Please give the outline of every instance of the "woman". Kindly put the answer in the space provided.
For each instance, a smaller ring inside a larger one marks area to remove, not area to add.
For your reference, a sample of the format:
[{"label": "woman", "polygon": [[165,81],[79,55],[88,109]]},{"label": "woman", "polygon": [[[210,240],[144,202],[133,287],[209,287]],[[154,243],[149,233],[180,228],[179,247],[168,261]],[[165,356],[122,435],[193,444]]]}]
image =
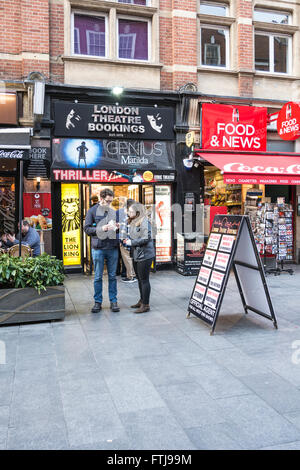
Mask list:
[{"label": "woman", "polygon": [[152,234],[151,225],[145,213],[143,206],[136,202],[127,207],[129,230],[129,238],[124,240],[124,245],[131,247],[131,255],[133,259],[134,270],[135,270],[138,280],[140,295],[140,299],[137,304],[131,306],[131,308],[138,308],[133,312],[138,314],[146,312],[150,310],[149,300],[150,296],[150,283],[149,278],[151,266],[155,255],[154,247],[152,239]]}]

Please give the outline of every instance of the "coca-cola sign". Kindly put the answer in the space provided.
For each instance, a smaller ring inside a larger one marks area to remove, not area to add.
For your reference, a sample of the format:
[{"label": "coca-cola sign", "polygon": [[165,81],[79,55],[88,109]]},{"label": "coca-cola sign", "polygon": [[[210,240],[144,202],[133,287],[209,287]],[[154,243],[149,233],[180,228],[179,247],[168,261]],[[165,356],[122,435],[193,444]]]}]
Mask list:
[{"label": "coca-cola sign", "polygon": [[267,129],[267,109],[262,107],[221,105],[206,103],[202,105],[202,149],[253,151],[266,151]]},{"label": "coca-cola sign", "polygon": [[28,152],[27,150],[13,149],[1,149],[0,147],[0,159],[14,159],[23,160],[28,158]]},{"label": "coca-cola sign", "polygon": [[295,140],[300,137],[300,108],[299,104],[292,102],[287,102],[281,109],[278,115],[277,122],[277,130],[280,137],[284,140]]}]

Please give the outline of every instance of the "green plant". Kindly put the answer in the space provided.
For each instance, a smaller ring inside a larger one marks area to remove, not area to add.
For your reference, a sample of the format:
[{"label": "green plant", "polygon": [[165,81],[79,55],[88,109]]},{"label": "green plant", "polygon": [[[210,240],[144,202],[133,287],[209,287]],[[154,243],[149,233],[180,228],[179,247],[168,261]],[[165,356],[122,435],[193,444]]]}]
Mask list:
[{"label": "green plant", "polygon": [[62,284],[64,280],[63,265],[62,261],[57,259],[53,256],[46,254],[36,257],[29,257],[23,260],[22,258],[13,258],[6,254],[0,256],[0,288],[15,288],[34,287],[39,293],[48,286],[53,286]]}]

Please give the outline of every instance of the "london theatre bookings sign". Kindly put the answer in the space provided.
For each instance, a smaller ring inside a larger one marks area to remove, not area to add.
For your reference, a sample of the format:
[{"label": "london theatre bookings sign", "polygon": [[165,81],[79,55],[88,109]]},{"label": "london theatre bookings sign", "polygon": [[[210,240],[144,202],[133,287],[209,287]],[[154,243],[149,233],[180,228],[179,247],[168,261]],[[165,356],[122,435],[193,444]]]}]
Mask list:
[{"label": "london theatre bookings sign", "polygon": [[55,135],[58,137],[83,137],[119,138],[161,140],[172,140],[175,138],[174,129],[174,111],[170,108],[147,107],[119,105],[95,104],[79,104],[59,102],[55,104]]}]

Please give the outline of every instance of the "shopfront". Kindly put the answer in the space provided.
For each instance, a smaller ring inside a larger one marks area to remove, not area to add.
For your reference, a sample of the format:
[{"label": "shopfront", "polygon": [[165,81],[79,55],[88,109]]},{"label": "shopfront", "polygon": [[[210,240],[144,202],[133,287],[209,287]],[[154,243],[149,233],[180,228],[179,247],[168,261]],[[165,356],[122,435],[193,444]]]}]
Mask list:
[{"label": "shopfront", "polygon": [[52,165],[51,170],[54,231],[57,235],[53,243],[55,254],[63,259],[65,268],[71,271],[92,271],[90,240],[83,230],[86,213],[105,186],[114,191],[113,207],[117,210],[127,198],[132,198],[144,204],[156,230],[156,265],[172,262],[173,251],[171,213],[176,179],[175,158],[174,109],[165,107],[89,104],[77,104],[59,101],[54,104],[55,127],[52,142]]},{"label": "shopfront", "polygon": [[[195,151],[195,157],[202,162],[204,172],[205,182],[206,230],[208,232],[215,214],[244,214],[249,215],[258,249],[262,256],[269,256],[285,262],[297,261],[295,241],[295,230],[296,188],[300,183],[300,155],[293,152],[294,146],[292,142],[283,142],[273,134],[267,136],[266,108],[211,105],[204,105],[203,114],[202,148]],[[214,114],[221,107],[226,109],[226,113]]]},{"label": "shopfront", "polygon": [[16,234],[18,222],[22,219],[23,213],[23,173],[24,163],[29,159],[30,141],[30,129],[0,129],[0,237],[4,234]]}]

